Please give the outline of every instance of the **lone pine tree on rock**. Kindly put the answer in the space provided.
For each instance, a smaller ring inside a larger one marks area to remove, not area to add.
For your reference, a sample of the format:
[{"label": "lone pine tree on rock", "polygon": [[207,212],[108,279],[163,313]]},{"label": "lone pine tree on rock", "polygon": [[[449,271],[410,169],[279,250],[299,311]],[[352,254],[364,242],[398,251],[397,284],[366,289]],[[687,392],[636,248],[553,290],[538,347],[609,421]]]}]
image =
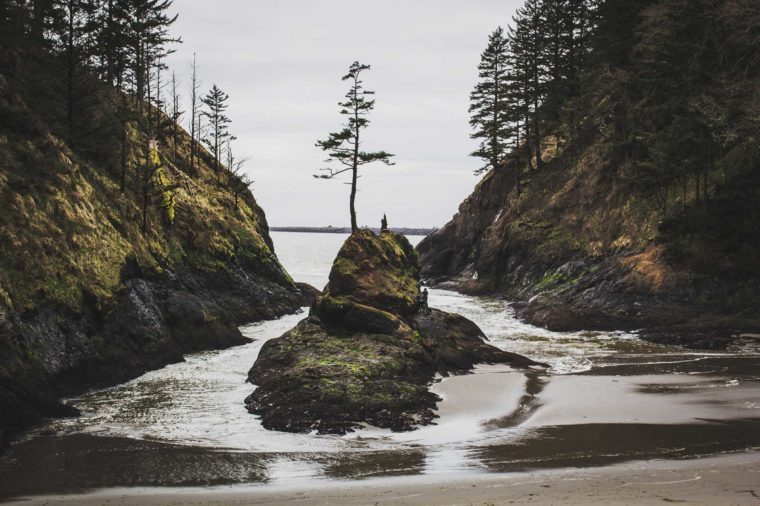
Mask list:
[{"label": "lone pine tree on rock", "polygon": [[316,145],[329,154],[327,164],[336,163],[343,167],[336,169],[329,167],[322,169],[323,173],[313,176],[320,179],[332,179],[341,174],[351,171],[350,212],[352,233],[358,230],[355,206],[357,188],[358,172],[359,167],[374,162],[379,161],[387,165],[394,165],[389,159],[395,155],[383,151],[367,152],[361,150],[361,132],[371,123],[367,117],[374,107],[375,99],[366,99],[370,95],[374,95],[374,91],[364,90],[360,76],[363,71],[371,69],[369,65],[364,65],[355,60],[351,65],[347,74],[341,80],[351,82],[351,87],[345,96],[346,101],[338,103],[341,108],[340,113],[348,118],[341,131],[329,133],[326,140],[317,141]]}]

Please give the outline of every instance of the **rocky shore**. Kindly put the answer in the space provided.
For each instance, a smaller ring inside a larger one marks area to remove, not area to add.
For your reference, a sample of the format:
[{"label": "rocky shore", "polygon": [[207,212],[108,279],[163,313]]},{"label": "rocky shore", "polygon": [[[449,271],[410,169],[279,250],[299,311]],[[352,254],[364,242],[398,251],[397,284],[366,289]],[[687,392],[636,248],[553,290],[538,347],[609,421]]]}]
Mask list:
[{"label": "rocky shore", "polygon": [[[519,194],[514,177],[507,171],[489,174],[463,203],[451,222],[424,239],[418,246],[423,278],[432,285],[468,293],[503,296],[512,302],[519,317],[529,323],[558,331],[601,330],[637,330],[644,340],[699,349],[722,349],[760,336],[760,319],[757,284],[751,277],[723,276],[705,276],[683,267],[664,240],[636,242],[631,232],[652,234],[665,232],[648,230],[645,216],[637,216],[635,208],[618,209],[624,202],[613,204],[596,200],[603,189],[595,179],[600,167],[585,165],[568,169],[566,161],[554,160],[522,184]],[[600,203],[593,209],[583,205],[578,198]],[[567,191],[568,187],[575,187],[576,196]]]},{"label": "rocky shore", "polygon": [[[0,55],[0,179],[0,331],[0,452],[21,431],[47,416],[74,414],[57,399],[91,388],[118,383],[173,362],[181,361],[184,353],[245,343],[237,327],[240,323],[273,318],[310,303],[278,262],[264,213],[249,190],[228,173],[222,184],[212,156],[203,150],[192,155],[191,137],[181,129],[159,139],[155,154],[162,176],[146,187],[144,136],[139,127],[148,121],[148,108],[135,106],[134,118],[122,136],[101,139],[96,153],[81,144],[68,145],[36,91],[12,76],[15,72],[43,82],[50,79],[47,66],[36,58],[6,60],[6,52]],[[110,89],[93,92],[92,112],[100,119],[110,116]]]},{"label": "rocky shore", "polygon": [[247,342],[238,329],[240,323],[274,318],[308,304],[309,297],[293,284],[267,279],[265,273],[240,265],[231,265],[229,269],[210,273],[187,268],[152,276],[134,269],[125,269],[123,287],[106,305],[94,299],[77,313],[53,307],[42,307],[24,314],[0,310],[0,333],[3,337],[0,347],[2,381],[0,385],[0,441],[5,445],[17,434],[43,417],[76,415],[76,411],[57,401],[60,397],[92,388],[119,383],[174,362],[183,361],[183,354],[209,349],[219,349]]},{"label": "rocky shore", "polygon": [[379,235],[365,229],[353,234],[343,245],[333,265],[327,287],[317,298],[308,317],[281,337],[267,342],[249,373],[249,381],[258,387],[245,401],[250,412],[260,416],[265,428],[295,432],[344,433],[368,424],[399,431],[434,421],[436,404],[440,399],[428,389],[437,373],[443,375],[465,372],[478,363],[503,363],[522,368],[540,365],[523,356],[505,352],[486,343],[482,330],[466,318],[436,310],[418,312],[419,270],[416,253],[404,236],[386,232]]}]

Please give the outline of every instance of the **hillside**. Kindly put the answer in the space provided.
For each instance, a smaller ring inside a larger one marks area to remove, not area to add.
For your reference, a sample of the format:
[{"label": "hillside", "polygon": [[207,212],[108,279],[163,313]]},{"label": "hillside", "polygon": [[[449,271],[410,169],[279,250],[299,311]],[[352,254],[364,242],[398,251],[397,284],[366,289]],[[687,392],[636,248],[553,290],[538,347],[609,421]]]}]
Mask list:
[{"label": "hillside", "polygon": [[[151,116],[165,118],[163,114],[99,81],[82,77],[77,85],[88,92],[78,108],[79,137],[66,140],[63,111],[55,98],[57,58],[47,52],[0,51],[0,260],[0,444],[41,417],[69,412],[56,401],[60,396],[88,388],[123,381],[171,362],[181,361],[184,353],[245,343],[237,327],[239,323],[276,317],[305,305],[305,299],[276,258],[264,213],[242,181],[230,173],[215,174],[212,157],[203,150],[193,165],[189,162],[190,138],[182,129],[175,134],[164,126],[155,134],[159,149],[149,154],[145,132]],[[114,120],[116,106],[127,107],[130,113],[123,140]],[[147,153],[160,169],[145,179]],[[143,232],[143,202],[146,210]]]},{"label": "hillside", "polygon": [[698,347],[725,347],[742,335],[760,330],[760,145],[757,138],[760,103],[755,47],[760,10],[750,2],[704,2],[687,12],[685,2],[639,1],[602,12],[590,55],[584,70],[583,92],[565,106],[583,118],[574,129],[565,121],[543,124],[546,135],[541,146],[542,164],[527,165],[523,146],[508,162],[487,174],[461,207],[451,222],[418,245],[424,276],[432,282],[471,293],[506,295],[525,320],[557,330],[638,329],[649,339]]}]

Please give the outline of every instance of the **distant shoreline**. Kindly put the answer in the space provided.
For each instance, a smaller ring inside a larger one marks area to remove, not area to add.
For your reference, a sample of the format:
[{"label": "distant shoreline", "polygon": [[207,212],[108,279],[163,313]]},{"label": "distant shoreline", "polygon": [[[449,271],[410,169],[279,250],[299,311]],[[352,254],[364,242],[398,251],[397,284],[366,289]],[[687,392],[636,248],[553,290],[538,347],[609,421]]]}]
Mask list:
[{"label": "distant shoreline", "polygon": [[[318,233],[332,233],[349,234],[351,231],[350,227],[334,227],[330,226],[324,227],[299,227],[270,227],[269,230],[273,232],[295,232]],[[436,228],[419,228],[397,227],[390,227],[393,232],[405,235],[415,235],[426,236],[438,229]],[[380,231],[380,228],[362,227],[363,228],[368,228],[376,233]]]}]

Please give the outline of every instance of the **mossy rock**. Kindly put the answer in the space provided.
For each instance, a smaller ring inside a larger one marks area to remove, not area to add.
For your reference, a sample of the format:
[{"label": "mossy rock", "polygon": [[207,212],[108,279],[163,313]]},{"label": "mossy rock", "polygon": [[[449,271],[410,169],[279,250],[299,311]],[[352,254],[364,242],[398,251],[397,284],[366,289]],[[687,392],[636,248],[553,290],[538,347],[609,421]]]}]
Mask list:
[{"label": "mossy rock", "polygon": [[539,365],[524,357],[505,352],[485,343],[482,331],[472,322],[463,317],[434,310],[422,314],[417,311],[419,272],[416,255],[405,237],[390,233],[375,234],[369,231],[360,231],[348,238],[335,259],[326,290],[316,298],[310,316],[281,337],[265,343],[249,374],[249,381],[259,386],[245,401],[249,412],[260,415],[265,428],[296,432],[344,433],[367,424],[394,430],[410,430],[433,421],[438,397],[428,389],[436,373],[445,374],[470,370],[476,363],[504,363],[519,367]]},{"label": "mossy rock", "polygon": [[342,326],[350,330],[372,332],[386,334],[393,334],[409,327],[396,316],[386,311],[357,303],[346,297],[339,297],[319,296],[316,300],[315,309],[324,323]]},{"label": "mossy rock", "polygon": [[417,308],[417,300],[420,286],[419,282],[420,272],[416,253],[405,236],[388,232],[377,235],[368,230],[362,230],[350,235],[340,250],[330,272],[329,281],[324,293],[326,297],[339,298],[347,298],[356,303],[395,314],[406,315],[413,313]]}]

